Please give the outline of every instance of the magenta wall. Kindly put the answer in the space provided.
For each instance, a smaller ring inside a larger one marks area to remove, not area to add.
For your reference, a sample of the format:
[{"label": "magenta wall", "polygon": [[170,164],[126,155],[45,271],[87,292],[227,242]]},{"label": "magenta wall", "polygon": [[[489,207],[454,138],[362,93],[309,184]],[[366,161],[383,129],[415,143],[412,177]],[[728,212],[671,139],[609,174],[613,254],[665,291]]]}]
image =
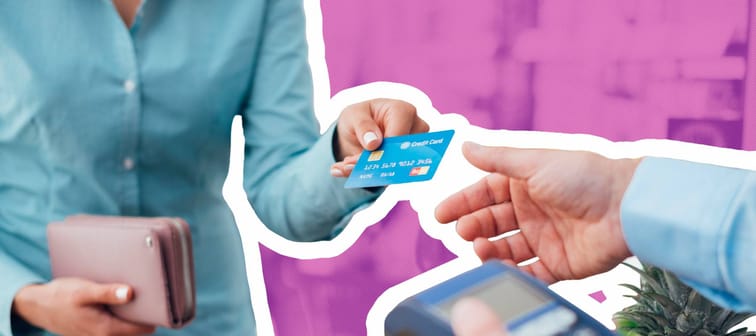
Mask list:
[{"label": "magenta wall", "polygon": [[[669,138],[734,148],[756,148],[752,138],[754,110],[745,103],[748,43],[748,2],[744,0],[712,1],[671,0],[483,0],[469,1],[441,0],[323,0],[322,7],[327,61],[333,92],[372,81],[390,81],[411,84],[426,93],[439,111],[463,114],[474,124],[494,129],[523,129],[596,134],[616,141],[646,138]],[[422,234],[414,211],[405,203],[400,203],[382,222],[368,229],[354,246],[337,258],[307,261],[285,258],[262,246],[262,258],[274,326],[278,335],[365,335],[365,315],[381,291],[454,257],[440,243]]]}]

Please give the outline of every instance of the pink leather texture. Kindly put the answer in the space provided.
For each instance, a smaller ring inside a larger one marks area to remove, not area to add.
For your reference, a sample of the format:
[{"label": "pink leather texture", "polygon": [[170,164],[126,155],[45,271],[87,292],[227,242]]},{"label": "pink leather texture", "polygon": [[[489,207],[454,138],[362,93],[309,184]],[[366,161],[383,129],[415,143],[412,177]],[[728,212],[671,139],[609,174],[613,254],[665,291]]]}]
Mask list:
[{"label": "pink leather texture", "polygon": [[51,266],[54,277],[77,277],[100,283],[123,283],[134,287],[134,300],[128,304],[109,307],[113,314],[126,320],[145,324],[177,329],[189,323],[195,315],[195,298],[194,275],[190,231],[186,222],[177,218],[153,218],[77,215],[49,225],[47,231]]}]

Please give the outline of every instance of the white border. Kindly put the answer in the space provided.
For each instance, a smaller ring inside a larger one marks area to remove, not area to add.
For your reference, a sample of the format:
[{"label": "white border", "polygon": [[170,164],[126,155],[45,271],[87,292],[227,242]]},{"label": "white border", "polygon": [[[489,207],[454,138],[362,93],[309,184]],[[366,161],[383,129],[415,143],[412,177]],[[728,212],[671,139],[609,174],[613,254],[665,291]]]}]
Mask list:
[{"label": "white border", "polygon": [[[309,50],[309,60],[314,79],[314,98],[316,113],[322,130],[331,124],[346,105],[372,98],[381,97],[401,99],[414,104],[420,114],[431,126],[432,130],[455,129],[456,133],[439,170],[432,181],[392,186],[370,207],[355,215],[345,231],[331,242],[295,243],[281,238],[266,228],[255,215],[248,202],[242,186],[243,137],[239,120],[235,120],[232,135],[232,154],[229,174],[223,192],[234,213],[245,248],[247,272],[259,335],[273,335],[273,326],[268,304],[258,242],[262,242],[277,252],[290,257],[305,259],[336,257],[352,245],[366,228],[379,221],[401,200],[408,200],[417,213],[423,230],[432,237],[440,240],[459,258],[406,281],[385,291],[377,300],[368,314],[366,324],[369,335],[384,335],[383,322],[388,312],[401,301],[411,295],[480,264],[469,245],[457,236],[452,225],[439,225],[433,216],[435,205],[445,197],[485,175],[465,162],[460,152],[461,142],[469,140],[491,145],[591,150],[613,158],[649,155],[670,157],[756,170],[756,154],[752,153],[665,140],[647,140],[631,143],[613,143],[596,136],[533,132],[496,131],[470,126],[464,117],[452,114],[441,114],[434,109],[429,98],[417,89],[396,83],[374,83],[340,92],[331,99],[322,28],[322,15],[319,1],[307,0],[305,4]],[[610,325],[611,314],[629,302],[625,301],[598,303],[587,298],[587,294],[596,289],[604,289],[610,297],[617,297],[610,287],[633,276],[625,270],[619,269],[608,273],[584,280],[559,283],[554,289],[605,324]]]}]

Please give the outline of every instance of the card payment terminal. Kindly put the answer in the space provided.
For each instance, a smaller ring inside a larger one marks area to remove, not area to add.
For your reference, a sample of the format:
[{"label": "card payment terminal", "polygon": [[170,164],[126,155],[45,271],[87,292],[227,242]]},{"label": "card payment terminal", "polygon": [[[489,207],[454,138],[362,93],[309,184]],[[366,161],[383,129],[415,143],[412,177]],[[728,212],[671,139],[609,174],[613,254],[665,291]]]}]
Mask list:
[{"label": "card payment terminal", "polygon": [[386,336],[440,336],[453,335],[450,323],[450,311],[455,302],[462,297],[471,296],[483,301],[493,309],[503,322],[502,328],[506,328],[508,335],[513,336],[569,335],[592,336],[615,335],[609,329],[551,290],[538,280],[512,267],[497,261],[489,261],[480,266],[424,291],[400,303],[388,316],[385,322]]}]

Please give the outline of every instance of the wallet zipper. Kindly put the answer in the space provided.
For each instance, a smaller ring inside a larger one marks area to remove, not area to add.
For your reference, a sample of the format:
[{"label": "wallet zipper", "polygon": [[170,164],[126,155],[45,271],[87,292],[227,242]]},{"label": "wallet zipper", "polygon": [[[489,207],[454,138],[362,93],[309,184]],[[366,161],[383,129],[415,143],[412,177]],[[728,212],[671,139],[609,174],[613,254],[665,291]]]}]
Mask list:
[{"label": "wallet zipper", "polygon": [[173,218],[170,222],[175,226],[180,237],[179,242],[182,258],[181,257],[183,265],[182,269],[184,296],[186,299],[183,315],[185,315],[181,317],[183,320],[190,311],[188,307],[192,307],[194,304],[193,299],[194,301],[192,290],[189,285],[192,281],[190,271],[188,246],[186,244],[186,236],[180,223]]}]

